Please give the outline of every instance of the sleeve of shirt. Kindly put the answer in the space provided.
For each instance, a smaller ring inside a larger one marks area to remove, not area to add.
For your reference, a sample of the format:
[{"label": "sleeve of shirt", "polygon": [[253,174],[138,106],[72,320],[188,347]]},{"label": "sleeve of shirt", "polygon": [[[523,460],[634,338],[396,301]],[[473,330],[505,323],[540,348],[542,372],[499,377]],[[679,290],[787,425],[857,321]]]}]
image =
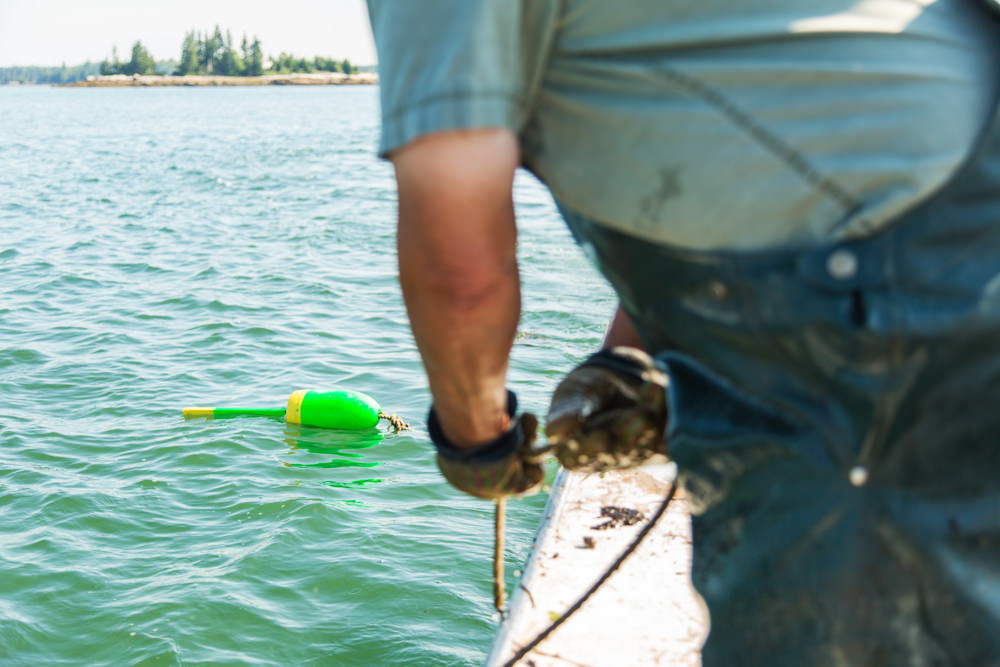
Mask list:
[{"label": "sleeve of shirt", "polygon": [[505,127],[517,133],[521,122],[522,88],[519,55],[521,2],[514,0],[367,0],[379,62],[382,127],[379,155],[385,157],[420,136],[445,130],[491,127]]}]

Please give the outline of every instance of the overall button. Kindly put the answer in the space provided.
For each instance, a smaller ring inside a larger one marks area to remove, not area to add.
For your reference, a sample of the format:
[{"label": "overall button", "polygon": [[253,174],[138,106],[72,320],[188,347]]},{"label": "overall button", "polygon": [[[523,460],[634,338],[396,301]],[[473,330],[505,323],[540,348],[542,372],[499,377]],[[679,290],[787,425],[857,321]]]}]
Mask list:
[{"label": "overall button", "polygon": [[728,286],[723,282],[719,280],[712,280],[709,285],[709,290],[713,297],[719,300],[724,300],[728,298],[730,292]]},{"label": "overall button", "polygon": [[826,266],[829,275],[835,279],[840,280],[848,280],[856,276],[858,271],[859,266],[858,257],[851,251],[843,248],[834,251],[828,256]]},{"label": "overall button", "polygon": [[869,473],[866,467],[858,465],[852,468],[849,472],[849,479],[852,485],[856,487],[861,487],[868,481]]}]

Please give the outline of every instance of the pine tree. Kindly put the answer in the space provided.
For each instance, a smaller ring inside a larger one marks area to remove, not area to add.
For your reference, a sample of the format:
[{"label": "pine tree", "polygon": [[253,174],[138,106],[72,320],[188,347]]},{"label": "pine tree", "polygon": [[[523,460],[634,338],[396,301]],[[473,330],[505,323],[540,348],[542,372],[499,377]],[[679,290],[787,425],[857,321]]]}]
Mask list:
[{"label": "pine tree", "polygon": [[199,44],[195,32],[192,31],[185,34],[184,40],[182,46],[182,52],[178,69],[180,75],[196,74],[199,70]]},{"label": "pine tree", "polygon": [[251,56],[250,51],[250,46],[245,33],[244,33],[241,44],[242,65],[240,73],[242,75],[248,75],[248,68],[249,70]]},{"label": "pine tree", "polygon": [[216,69],[216,73],[223,76],[230,76],[237,73],[236,60],[236,55],[232,45],[231,31],[227,30],[225,38],[222,42],[221,50],[219,51]]},{"label": "pine tree", "polygon": [[155,70],[155,61],[139,40],[133,46],[130,62],[120,67],[120,71],[125,74],[131,75],[140,74],[138,75],[152,74]]},{"label": "pine tree", "polygon": [[101,75],[113,75],[123,73],[123,66],[119,59],[116,45],[112,47],[112,58],[110,62],[106,59],[101,63],[99,71]]},{"label": "pine tree", "polygon": [[221,32],[220,27],[216,24],[212,37],[208,40],[209,51],[211,55],[211,72],[214,74],[224,74],[226,66],[224,62],[226,51],[226,44]]},{"label": "pine tree", "polygon": [[261,45],[259,39],[255,37],[250,48],[250,55],[246,62],[245,72],[250,76],[259,76],[263,74],[263,55]]},{"label": "pine tree", "polygon": [[198,69],[199,73],[210,73],[212,65],[212,56],[210,40],[207,34],[203,35],[199,32],[196,39],[199,55],[198,62],[199,64]]}]

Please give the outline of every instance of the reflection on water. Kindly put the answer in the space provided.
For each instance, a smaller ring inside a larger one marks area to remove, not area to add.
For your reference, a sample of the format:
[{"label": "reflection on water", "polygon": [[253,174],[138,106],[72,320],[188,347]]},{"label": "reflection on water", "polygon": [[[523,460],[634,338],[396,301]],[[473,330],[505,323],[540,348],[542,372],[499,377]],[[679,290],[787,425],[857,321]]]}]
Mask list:
[{"label": "reflection on water", "polygon": [[364,479],[347,482],[325,481],[320,482],[320,484],[336,488],[350,488],[363,487],[368,484],[382,482],[382,479],[372,478]]},{"label": "reflection on water", "polygon": [[[384,434],[376,428],[354,431],[331,429],[323,429],[290,424],[286,424],[284,441],[291,448],[287,455],[307,458],[307,461],[282,461],[283,465],[296,468],[317,468],[322,469],[351,468],[373,468],[379,465],[379,461],[371,460],[370,453],[363,450],[369,450],[382,442]],[[341,488],[355,488],[382,481],[377,479],[364,479],[346,482],[340,481],[325,481],[320,483]],[[318,455],[319,461],[314,457],[309,455]]]}]

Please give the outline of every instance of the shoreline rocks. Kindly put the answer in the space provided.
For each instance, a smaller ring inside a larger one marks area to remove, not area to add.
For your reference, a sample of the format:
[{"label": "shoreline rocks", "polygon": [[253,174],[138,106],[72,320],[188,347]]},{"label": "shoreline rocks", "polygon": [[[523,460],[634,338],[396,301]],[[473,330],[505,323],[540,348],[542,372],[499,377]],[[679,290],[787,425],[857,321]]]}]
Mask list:
[{"label": "shoreline rocks", "polygon": [[331,72],[318,72],[255,76],[173,75],[123,75],[89,76],[86,80],[63,84],[55,84],[61,87],[118,87],[141,86],[151,87],[166,86],[249,86],[272,85],[370,85],[378,83],[378,76],[374,73],[364,72],[350,75]]}]

